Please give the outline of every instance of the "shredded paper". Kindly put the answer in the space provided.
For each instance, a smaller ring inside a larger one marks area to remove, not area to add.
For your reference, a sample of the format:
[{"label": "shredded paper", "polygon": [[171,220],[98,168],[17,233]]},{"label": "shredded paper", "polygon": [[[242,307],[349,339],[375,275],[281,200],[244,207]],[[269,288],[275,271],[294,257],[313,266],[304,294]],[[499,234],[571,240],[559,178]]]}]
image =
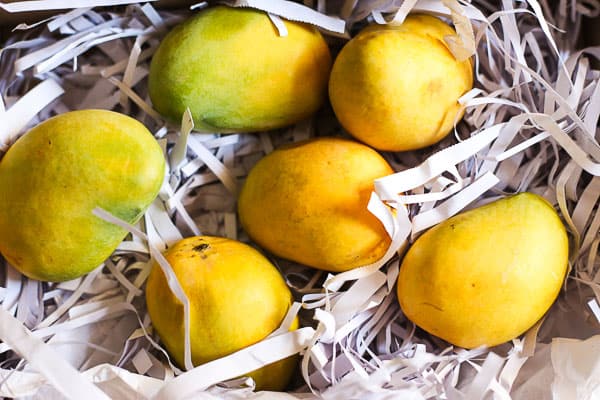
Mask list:
[{"label": "shredded paper", "polygon": [[[161,252],[185,236],[208,234],[250,241],[237,222],[236,196],[251,166],[280,145],[322,135],[345,135],[336,122],[325,113],[277,131],[234,134],[198,131],[188,110],[179,124],[169,124],[151,107],[146,80],[152,55],[170,28],[207,6],[206,2],[165,9],[162,2],[37,0],[0,2],[0,8],[17,18],[22,12],[54,10],[54,14],[41,22],[16,25],[0,42],[0,158],[25,131],[51,116],[74,109],[93,108],[116,110],[140,120],[152,131],[164,151],[168,170],[159,195],[136,226],[126,224],[98,207],[93,213],[130,231],[107,262],[83,277],[63,283],[38,282],[25,277],[0,258],[0,397],[27,399],[365,399],[588,399],[600,397],[600,258],[600,147],[597,136],[600,113],[600,44],[581,39],[584,25],[600,14],[599,0],[442,0],[307,0],[303,3],[280,0],[227,1],[230,6],[255,8],[266,12],[280,36],[288,34],[283,20],[301,21],[318,27],[334,49],[338,49],[367,23],[401,24],[409,13],[431,13],[454,25],[457,34],[444,39],[456,59],[473,58],[475,87],[460,99],[466,114],[447,138],[431,148],[405,153],[382,153],[396,173],[376,180],[368,207],[389,233],[392,242],[382,260],[347,272],[330,274],[280,259],[275,259],[296,300],[280,327],[263,341],[205,365],[193,366],[190,357],[189,302]],[[571,246],[568,277],[557,300],[544,319],[519,338],[493,348],[461,349],[423,332],[404,316],[396,298],[395,287],[403,252],[422,232],[456,214],[522,190],[538,193],[555,206],[568,229]],[[144,285],[155,262],[169,278],[169,287],[185,306],[185,365],[174,365],[155,333],[145,308]],[[287,393],[257,392],[247,372],[298,353],[298,371]],[[294,317],[300,317],[301,327],[293,332],[288,329]]]}]

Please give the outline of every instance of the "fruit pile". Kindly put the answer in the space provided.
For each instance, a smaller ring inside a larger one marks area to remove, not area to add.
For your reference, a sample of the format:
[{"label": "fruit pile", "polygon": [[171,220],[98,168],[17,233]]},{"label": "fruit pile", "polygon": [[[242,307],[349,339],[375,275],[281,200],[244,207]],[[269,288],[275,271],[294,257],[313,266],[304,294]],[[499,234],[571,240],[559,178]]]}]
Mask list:
[{"label": "fruit pile", "polygon": [[[374,371],[384,370],[369,364],[408,360],[426,349],[442,357],[433,346],[475,356],[488,353],[490,347],[522,343],[520,337],[533,327],[533,340],[541,322],[568,283],[569,265],[591,248],[583,246],[592,233],[593,204],[570,219],[562,181],[540,186],[539,170],[563,167],[563,173],[589,171],[588,182],[596,178],[554,128],[562,126],[542,113],[511,114],[497,105],[519,106],[493,92],[479,65],[485,56],[458,54],[449,43],[458,36],[451,19],[414,11],[398,24],[358,23],[347,40],[326,36],[314,26],[250,8],[211,5],[192,14],[173,14],[168,30],[158,23],[155,46],[145,50],[150,64],[144,75],[145,100],[122,83],[135,78],[135,63],[124,64],[123,81],[109,80],[137,103],[134,109],[120,96],[118,112],[87,107],[45,118],[15,140],[6,141],[0,164],[0,251],[10,275],[17,271],[32,282],[57,290],[107,269],[132,295],[145,300],[136,306],[150,317],[141,323],[151,365],[163,364],[183,378],[197,367],[238,354],[261,358],[250,350],[256,344],[303,329],[310,339],[275,359],[240,375],[252,377],[252,389],[282,391],[304,384],[324,390],[360,368],[350,354],[340,358],[343,371],[335,370],[336,352],[362,351],[358,358]],[[221,181],[235,210],[228,215],[239,221],[239,229],[214,232],[190,211],[203,195],[192,196],[192,176]],[[250,161],[239,182],[208,149],[210,140],[241,143],[262,143],[264,154]],[[538,161],[530,148],[551,136],[575,161],[566,164],[550,151],[555,141],[540,147]],[[324,120],[321,131],[286,139],[286,132]],[[351,343],[339,331],[364,331],[370,341]],[[580,96],[585,105],[600,99],[589,84]],[[515,186],[510,175],[520,164],[529,173]],[[175,192],[183,188],[192,199],[184,208]],[[309,281],[301,288],[293,284],[294,270]],[[143,271],[130,281],[125,271],[134,264]],[[203,165],[208,164],[212,177],[193,175]],[[353,303],[362,282],[369,296]],[[436,374],[447,363],[460,361],[436,358]],[[145,257],[139,258],[139,240],[146,240]],[[139,121],[141,114],[152,119],[150,130]],[[531,81],[537,71],[525,70],[522,79]],[[317,311],[307,319],[297,307]],[[138,38],[131,52],[144,53]],[[517,154],[516,166],[503,162]],[[515,139],[522,130],[527,146]],[[582,124],[587,128],[595,122],[588,118]],[[183,169],[197,167],[187,176]]]}]

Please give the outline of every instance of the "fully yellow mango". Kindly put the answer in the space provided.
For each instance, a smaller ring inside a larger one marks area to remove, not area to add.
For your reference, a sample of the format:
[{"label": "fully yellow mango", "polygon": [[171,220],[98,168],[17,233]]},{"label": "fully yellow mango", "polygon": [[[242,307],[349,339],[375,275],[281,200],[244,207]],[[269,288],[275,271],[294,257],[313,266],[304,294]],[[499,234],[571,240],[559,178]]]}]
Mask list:
[{"label": "fully yellow mango", "polygon": [[468,348],[497,345],[517,337],[536,323],[550,307],[560,292],[568,265],[568,239],[565,228],[552,206],[542,198],[530,193],[521,193],[457,215],[430,229],[417,239],[407,252],[401,265],[397,289],[400,305],[406,316],[421,328],[455,345]]},{"label": "fully yellow mango", "polygon": [[261,159],[248,174],[238,201],[238,210],[241,224],[252,239],[275,255],[323,270],[338,272],[348,270],[371,263],[382,257],[389,246],[390,239],[382,224],[367,208],[375,179],[391,174],[393,170],[384,158],[371,148],[355,141],[332,137],[323,137],[280,147]]},{"label": "fully yellow mango", "polygon": [[436,17],[414,14],[408,16],[401,26],[373,25],[367,27],[345,45],[334,62],[329,83],[329,92],[332,106],[339,121],[348,132],[359,140],[379,150],[400,151],[419,149],[433,144],[445,137],[462,117],[464,110],[458,102],[459,98],[473,87],[473,76],[471,60],[458,61],[449,50],[444,40],[447,35],[457,35],[451,27]]},{"label": "fully yellow mango", "polygon": [[284,21],[288,36],[280,36],[266,13],[253,9],[216,6],[202,11],[176,27],[165,37],[152,59],[148,81],[150,97],[155,109],[171,121],[179,122],[186,108],[190,108],[197,129],[223,132],[267,130],[292,124],[308,117],[316,111],[325,101],[331,61],[329,49],[321,34],[312,26],[292,21]]},{"label": "fully yellow mango", "polygon": [[12,265],[30,278],[47,281],[63,281],[78,277],[99,266],[114,250],[126,235],[126,231],[91,214],[94,207],[101,207],[116,216],[131,223],[137,221],[156,196],[163,180],[165,165],[162,150],[150,132],[137,120],[119,113],[101,110],[84,110],[65,113],[42,122],[17,140],[0,161],[0,252]]}]

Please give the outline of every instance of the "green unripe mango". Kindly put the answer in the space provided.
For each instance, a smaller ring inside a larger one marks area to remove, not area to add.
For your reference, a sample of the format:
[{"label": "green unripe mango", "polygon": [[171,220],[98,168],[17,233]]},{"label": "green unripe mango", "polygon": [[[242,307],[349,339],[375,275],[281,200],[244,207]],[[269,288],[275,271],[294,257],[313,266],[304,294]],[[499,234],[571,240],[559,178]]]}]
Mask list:
[{"label": "green unripe mango", "polygon": [[115,112],[100,110],[83,110],[65,113],[42,122],[17,140],[0,161],[0,253],[16,268],[30,278],[47,281],[65,281],[84,275],[100,265],[114,250],[127,234],[125,230],[94,215],[91,211],[97,206],[130,223],[136,222],[156,196],[164,178],[165,163],[163,153],[155,139],[143,124],[132,118]]},{"label": "green unripe mango", "polygon": [[329,49],[324,39],[317,29],[309,25],[290,21],[284,22],[288,32],[287,36],[280,36],[266,13],[253,9],[216,6],[202,11],[177,26],[165,36],[153,57],[148,78],[149,92],[154,108],[168,120],[179,123],[186,107],[190,108],[197,130],[226,132],[266,130],[290,125],[308,117],[316,111],[326,99],[328,79],[332,61]]}]

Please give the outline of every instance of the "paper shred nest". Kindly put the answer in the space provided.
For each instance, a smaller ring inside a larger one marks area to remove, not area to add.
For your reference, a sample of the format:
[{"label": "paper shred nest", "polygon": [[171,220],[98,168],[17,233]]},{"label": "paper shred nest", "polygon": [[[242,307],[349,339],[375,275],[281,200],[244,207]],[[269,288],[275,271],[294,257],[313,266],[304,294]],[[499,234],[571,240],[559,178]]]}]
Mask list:
[{"label": "paper shred nest", "polygon": [[[160,252],[183,237],[201,234],[219,235],[250,242],[236,220],[235,197],[245,176],[255,163],[278,146],[316,136],[344,134],[327,110],[289,128],[250,134],[197,133],[187,112],[179,125],[167,124],[152,107],[145,86],[152,55],[168,29],[208,4],[200,3],[187,8],[163,10],[153,3],[139,4],[129,1],[45,1],[0,3],[0,8],[12,12],[67,9],[38,24],[16,26],[0,49],[0,158],[25,130],[53,115],[75,109],[94,108],[117,110],[140,120],[155,134],[168,159],[168,172],[159,196],[136,227],[123,223],[99,208],[96,215],[125,227],[131,233],[104,264],[81,279],[57,284],[28,280],[3,260],[0,272],[0,396],[12,398],[161,399],[355,399],[591,398],[598,395],[600,312],[600,261],[598,257],[600,221],[600,147],[597,139],[600,110],[599,47],[579,48],[583,20],[600,14],[598,0],[503,1],[494,8],[487,1],[373,0],[324,0],[296,3],[279,0],[229,1],[231,6],[256,8],[267,12],[280,35],[286,35],[284,19],[307,22],[320,28],[333,48],[338,48],[367,23],[400,24],[410,12],[432,13],[454,23],[458,34],[445,40],[457,59],[474,58],[476,87],[460,99],[467,112],[452,134],[433,148],[408,153],[383,153],[397,173],[376,180],[368,209],[380,219],[393,241],[384,258],[373,264],[335,275],[274,258],[297,300],[280,328],[262,342],[211,363],[192,367],[187,337],[186,366],[174,366],[153,331],[144,303],[144,283],[155,262],[168,274],[173,274]],[[402,251],[423,231],[464,210],[521,190],[538,193],[555,205],[568,228],[572,245],[569,276],[559,298],[546,317],[523,336],[493,349],[461,350],[416,328],[401,312],[394,292]],[[295,353],[302,354],[298,375],[287,393],[253,392],[253,381],[243,374]],[[303,328],[289,333],[287,327],[297,314]],[[175,282],[171,288],[185,304],[185,295]]]}]

